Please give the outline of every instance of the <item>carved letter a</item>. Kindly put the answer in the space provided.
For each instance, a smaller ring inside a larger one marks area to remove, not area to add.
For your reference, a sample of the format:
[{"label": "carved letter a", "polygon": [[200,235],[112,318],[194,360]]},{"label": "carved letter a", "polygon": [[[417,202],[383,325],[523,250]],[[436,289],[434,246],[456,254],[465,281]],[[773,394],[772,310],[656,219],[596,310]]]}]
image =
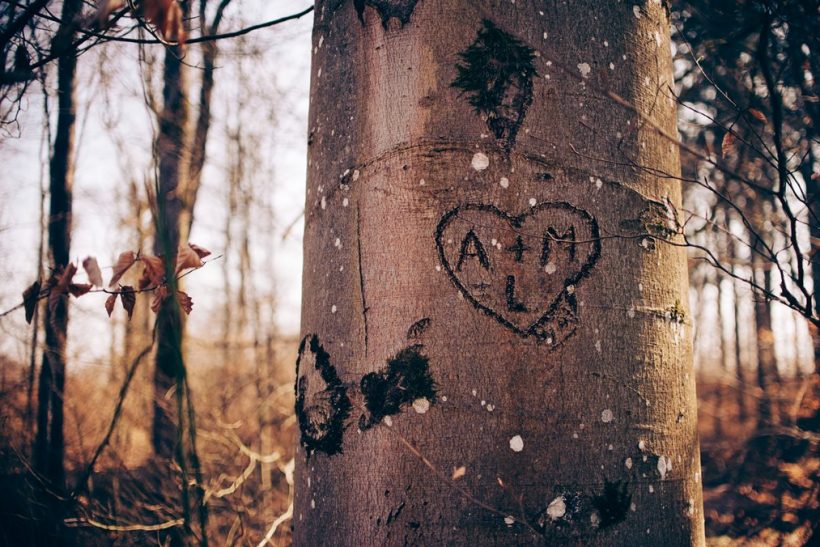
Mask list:
[{"label": "carved letter a", "polygon": [[481,266],[485,269],[489,269],[489,261],[485,249],[473,230],[470,230],[465,236],[461,243],[459,257],[456,268],[457,271],[461,271],[463,261],[468,257],[477,257]]}]

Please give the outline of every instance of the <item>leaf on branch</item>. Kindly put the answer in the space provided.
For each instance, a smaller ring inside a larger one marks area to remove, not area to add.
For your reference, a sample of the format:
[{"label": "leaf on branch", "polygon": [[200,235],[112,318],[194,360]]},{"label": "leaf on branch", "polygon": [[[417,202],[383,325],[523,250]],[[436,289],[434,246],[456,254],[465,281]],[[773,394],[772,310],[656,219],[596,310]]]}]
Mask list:
[{"label": "leaf on branch", "polygon": [[182,310],[188,315],[192,312],[193,303],[192,298],[186,293],[182,291],[177,291],[177,299]]},{"label": "leaf on branch", "polygon": [[55,274],[52,281],[48,284],[52,285],[49,292],[48,305],[50,310],[53,312],[62,297],[68,293],[74,276],[77,270],[77,266],[70,262],[59,275]]},{"label": "leaf on branch", "polygon": [[189,242],[188,245],[197,255],[201,259],[206,257],[212,254],[209,250],[203,248],[195,244]]},{"label": "leaf on branch", "polygon": [[96,21],[96,27],[100,29],[105,29],[107,26],[107,22],[110,15],[115,11],[125,6],[125,2],[122,0],[97,0],[96,5],[96,12],[93,17]]},{"label": "leaf on branch", "polygon": [[130,320],[132,316],[136,301],[136,293],[133,287],[129,286],[122,286],[120,291],[120,295],[121,303],[128,315],[128,319]]},{"label": "leaf on branch", "polygon": [[178,274],[182,271],[191,268],[200,268],[203,264],[201,258],[197,252],[189,245],[185,245],[178,248],[176,273]]},{"label": "leaf on branch", "polygon": [[119,255],[113,269],[113,275],[109,283],[109,287],[114,287],[116,284],[130,267],[134,264],[137,258],[136,254],[132,251],[125,251]]},{"label": "leaf on branch", "polygon": [[161,285],[155,290],[153,299],[150,307],[153,312],[157,313],[161,305],[163,300],[167,297],[168,293],[167,286]]},{"label": "leaf on branch", "polygon": [[158,286],[165,282],[164,260],[162,256],[152,256],[148,255],[140,258],[145,267],[138,283],[139,289],[143,290],[149,287]]},{"label": "leaf on branch", "polygon": [[39,299],[41,285],[39,280],[37,280],[23,292],[23,301],[25,312],[25,316],[27,324],[30,324]]},{"label": "leaf on branch", "polygon": [[142,13],[146,20],[153,24],[164,40],[173,41],[177,41],[182,45],[186,39],[186,35],[183,24],[183,14],[177,0],[143,0],[141,7]]},{"label": "leaf on branch", "polygon": [[83,260],[82,265],[92,285],[99,287],[103,287],[103,281],[102,274],[97,261],[95,257],[88,256]]},{"label": "leaf on branch", "polygon": [[765,124],[768,121],[766,116],[759,110],[753,108],[749,108],[751,109],[748,109],[748,113],[754,118],[760,122]]},{"label": "leaf on branch", "polygon": [[105,304],[105,308],[107,312],[109,317],[110,317],[113,311],[117,298],[118,294],[112,292],[106,300]]},{"label": "leaf on branch", "polygon": [[87,293],[92,289],[93,285],[89,284],[75,284],[73,283],[69,285],[68,290],[69,293],[76,298],[78,298],[83,295]]},{"label": "leaf on branch", "polygon": [[721,152],[723,158],[735,151],[735,141],[736,139],[734,133],[727,131],[724,135],[722,143]]}]

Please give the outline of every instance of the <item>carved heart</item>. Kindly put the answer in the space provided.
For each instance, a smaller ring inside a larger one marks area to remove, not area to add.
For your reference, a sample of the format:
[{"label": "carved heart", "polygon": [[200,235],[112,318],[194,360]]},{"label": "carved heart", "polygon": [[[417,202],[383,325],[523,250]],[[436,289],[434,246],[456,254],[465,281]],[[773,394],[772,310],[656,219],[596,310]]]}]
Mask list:
[{"label": "carved heart", "polygon": [[446,213],[439,222],[436,233],[436,241],[442,266],[468,302],[514,332],[525,337],[531,336],[557,345],[571,335],[577,323],[574,290],[589,274],[599,257],[601,248],[598,224],[589,213],[564,202],[541,202],[519,216],[513,216],[492,205],[482,204],[464,204]]}]

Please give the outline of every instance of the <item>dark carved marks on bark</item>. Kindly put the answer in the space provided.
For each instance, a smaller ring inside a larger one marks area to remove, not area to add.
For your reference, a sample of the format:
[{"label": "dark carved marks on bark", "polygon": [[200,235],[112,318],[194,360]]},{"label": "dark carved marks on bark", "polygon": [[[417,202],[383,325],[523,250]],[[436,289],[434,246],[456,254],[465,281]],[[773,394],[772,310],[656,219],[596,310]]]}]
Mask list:
[{"label": "dark carved marks on bark", "polygon": [[647,205],[636,218],[626,219],[620,222],[620,228],[630,236],[637,236],[637,242],[645,251],[652,252],[656,247],[656,239],[667,240],[682,232],[682,227],[679,222],[676,210],[669,201],[662,202],[647,200]]},{"label": "dark carved marks on bark", "polygon": [[354,5],[360,21],[364,24],[364,11],[366,6],[370,6],[378,12],[382,22],[383,27],[387,29],[390,18],[397,18],[402,27],[408,23],[418,1],[419,0],[354,0]]},{"label": "dark carved marks on bark", "polygon": [[330,360],[330,356],[321,345],[316,335],[308,335],[301,341],[296,366],[296,403],[295,408],[301,434],[301,442],[309,457],[313,452],[318,451],[331,455],[342,452],[342,441],[346,420],[349,416],[352,405],[347,392]]},{"label": "dark carved marks on bark", "polygon": [[599,526],[603,529],[617,524],[625,520],[629,512],[632,496],[628,491],[628,484],[624,481],[610,482],[605,480],[603,492],[592,499],[592,505],[597,510],[599,518]]},{"label": "dark carved marks on bark", "polygon": [[441,264],[453,283],[470,304],[520,336],[531,337],[557,347],[572,335],[578,323],[575,289],[589,275],[600,255],[601,246],[598,222],[589,213],[564,202],[541,202],[520,215],[512,215],[488,204],[467,204],[459,206],[444,215],[438,225],[435,238]]},{"label": "dark carved marks on bark", "polygon": [[423,334],[430,325],[431,321],[429,317],[425,317],[415,322],[407,331],[407,340],[418,340]]},{"label": "dark carved marks on bark", "polygon": [[359,429],[366,430],[378,423],[387,416],[398,414],[403,407],[419,399],[426,399],[426,405],[435,402],[436,394],[436,387],[429,370],[429,360],[422,352],[422,346],[418,344],[403,349],[387,362],[387,366],[380,371],[367,374],[361,380],[360,387],[368,414],[362,415],[359,421]]},{"label": "dark carved marks on bark", "polygon": [[[332,361],[331,357],[321,344],[317,335],[307,334],[300,343],[296,366],[296,402],[295,409],[300,431],[300,440],[308,458],[315,452],[322,452],[330,456],[341,453],[344,433],[351,421],[350,416],[354,406],[362,410],[358,420],[359,429],[363,431],[372,428],[386,417],[398,414],[412,404],[418,413],[425,413],[436,400],[436,384],[430,373],[428,357],[422,352],[423,346],[417,343],[404,348],[386,362],[386,366],[381,370],[364,375],[358,383],[343,383]],[[423,318],[412,325],[408,331],[408,338],[420,338],[430,323],[430,318]]]},{"label": "dark carved marks on bark", "polygon": [[490,20],[483,20],[483,27],[472,44],[459,54],[461,61],[456,67],[458,75],[451,85],[461,90],[478,115],[485,117],[489,129],[507,152],[513,148],[519,130],[533,99],[533,79],[538,75],[533,63],[535,51],[519,39],[495,26]]}]

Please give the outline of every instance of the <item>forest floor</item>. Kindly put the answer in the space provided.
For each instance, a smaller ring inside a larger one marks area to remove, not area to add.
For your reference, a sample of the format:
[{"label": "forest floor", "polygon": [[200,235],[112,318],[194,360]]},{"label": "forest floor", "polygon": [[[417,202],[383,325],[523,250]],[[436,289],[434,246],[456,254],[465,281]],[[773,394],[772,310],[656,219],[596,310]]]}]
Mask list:
[{"label": "forest floor", "polygon": [[700,383],[699,388],[699,407],[707,543],[711,546],[801,546],[820,543],[818,524],[820,520],[820,452],[818,448],[818,412],[820,408],[820,382],[816,377],[782,384],[772,406],[776,421],[780,426],[759,428],[755,422],[761,403],[760,393],[748,390],[742,400],[750,419],[740,419],[738,390],[726,383]]},{"label": "forest floor", "polygon": [[[787,546],[820,545],[820,434],[820,380],[816,376],[800,381],[782,381],[771,405],[776,426],[759,427],[756,419],[762,408],[761,392],[748,386],[741,392],[728,380],[699,381],[699,427],[701,440],[707,545],[714,546]],[[201,458],[214,485],[210,526],[215,535],[235,545],[264,535],[271,522],[288,508],[291,493],[288,472],[296,439],[293,411],[292,378],[278,378],[272,428],[272,449],[282,456],[269,469],[268,496],[262,496],[261,465],[246,456],[260,434],[254,427],[256,397],[252,371],[245,376],[235,369],[230,381],[212,382],[211,386],[225,386],[226,393],[211,393],[199,406],[202,442]],[[172,512],[155,509],[174,506],[173,494],[164,491],[180,488],[176,481],[164,481],[165,489],[150,480],[156,473],[140,464],[147,450],[146,423],[150,401],[150,378],[146,369],[142,384],[128,401],[121,426],[123,433],[113,441],[119,449],[108,451],[98,467],[89,496],[82,499],[86,511],[102,521],[153,522],[171,518]],[[18,505],[22,498],[31,498],[31,486],[21,453],[15,449],[28,434],[22,418],[25,412],[25,388],[11,385],[0,391],[0,487],[6,495],[0,497],[0,545],[27,544],[9,540],[9,526],[19,532],[34,522]],[[78,469],[107,425],[114,396],[89,378],[74,385],[67,403],[77,428],[69,428],[67,459]],[[77,531],[85,545],[132,545],[138,539],[152,542],[148,535],[117,533],[85,528]],[[286,525],[276,536],[276,545],[288,545],[291,537]],[[119,504],[109,493],[128,502]],[[741,399],[745,416],[739,412]]]}]

